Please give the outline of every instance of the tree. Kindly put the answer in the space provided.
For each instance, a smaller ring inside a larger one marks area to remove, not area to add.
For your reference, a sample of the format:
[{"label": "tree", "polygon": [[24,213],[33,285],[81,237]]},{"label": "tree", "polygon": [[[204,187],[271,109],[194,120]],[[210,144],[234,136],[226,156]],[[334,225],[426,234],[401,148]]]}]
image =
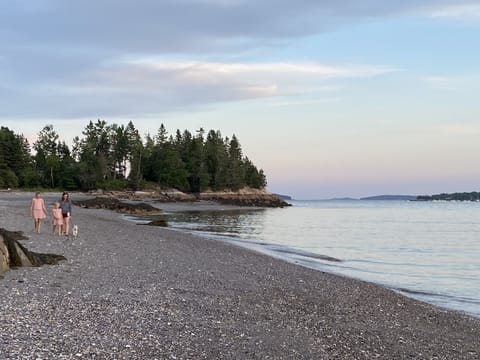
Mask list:
[{"label": "tree", "polygon": [[245,177],[245,182],[247,186],[254,188],[260,189],[264,189],[267,185],[266,178],[262,169],[258,170],[252,162],[245,156],[243,163],[244,163]]},{"label": "tree", "polygon": [[143,143],[138,131],[135,127],[132,121],[127,124],[126,131],[127,143],[127,147],[128,151],[126,160],[129,162],[130,168],[129,180],[134,189],[139,189],[142,178],[142,168],[143,164],[144,148]]},{"label": "tree", "polygon": [[206,168],[204,158],[204,144],[203,135],[204,131],[201,127],[197,132],[197,136],[193,137],[188,131],[184,131],[184,137],[182,140],[183,144],[182,145],[183,154],[182,159],[186,165],[188,183],[191,192],[199,192],[204,189],[208,185],[209,177]]},{"label": "tree", "polygon": [[107,126],[106,121],[98,119],[94,124],[91,120],[82,133],[85,138],[76,140],[74,153],[79,157],[80,179],[81,188],[85,190],[93,189],[102,181],[113,177],[115,166],[115,162],[111,154],[111,133],[112,127]]},{"label": "tree", "polygon": [[208,186],[213,190],[217,190],[223,188],[226,184],[228,156],[227,148],[222,138],[220,131],[210,130],[207,135],[204,148],[205,158],[205,164],[209,179]]},{"label": "tree", "polygon": [[233,190],[237,190],[246,185],[245,182],[245,174],[243,166],[242,156],[242,152],[240,144],[238,140],[234,134],[229,143],[228,150],[228,154],[227,179],[227,186]]},{"label": "tree", "polygon": [[4,180],[2,182],[4,187],[15,187],[19,185],[23,185],[23,177],[27,169],[32,170],[33,166],[28,142],[23,135],[18,135],[6,127],[0,127],[0,168],[4,170],[2,176]]},{"label": "tree", "polygon": [[60,167],[60,159],[57,152],[57,144],[59,136],[52,126],[54,125],[46,125],[38,134],[37,142],[34,142],[33,147],[36,152],[34,158],[36,167],[39,174],[42,185],[46,186],[55,187],[56,181],[58,179]]}]

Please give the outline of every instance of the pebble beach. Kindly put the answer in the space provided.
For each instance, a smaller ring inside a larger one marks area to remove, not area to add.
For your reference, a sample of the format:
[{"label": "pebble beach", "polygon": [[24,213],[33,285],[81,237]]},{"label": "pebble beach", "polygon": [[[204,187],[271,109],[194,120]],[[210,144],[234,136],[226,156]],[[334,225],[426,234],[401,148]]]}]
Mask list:
[{"label": "pebble beach", "polygon": [[[435,307],[373,284],[306,268],[229,244],[159,227],[138,225],[109,210],[73,208],[72,223],[79,226],[78,238],[53,236],[51,229],[51,215],[43,222],[41,234],[33,234],[33,223],[28,210],[33,193],[0,193],[0,227],[14,231],[22,230],[29,239],[20,242],[31,251],[60,254],[68,259],[56,265],[10,270],[0,278],[0,359],[383,359],[480,359],[480,319]],[[43,194],[50,215],[54,202],[61,194]],[[72,200],[84,195],[72,194]]]}]

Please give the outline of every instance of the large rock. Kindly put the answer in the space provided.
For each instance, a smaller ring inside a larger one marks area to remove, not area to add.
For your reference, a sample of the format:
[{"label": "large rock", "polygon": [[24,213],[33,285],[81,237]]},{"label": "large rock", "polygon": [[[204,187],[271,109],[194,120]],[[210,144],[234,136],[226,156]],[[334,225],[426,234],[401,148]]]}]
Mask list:
[{"label": "large rock", "polygon": [[198,199],[218,202],[224,204],[243,206],[268,207],[285,207],[291,205],[276,195],[263,190],[245,188],[237,191],[206,192],[198,194]]},{"label": "large rock", "polygon": [[[242,206],[269,207],[285,207],[290,205],[278,196],[263,190],[248,188],[244,188],[236,191],[209,191],[198,193],[185,193],[175,189],[160,189],[148,191],[117,191],[103,192],[101,195],[97,192],[94,194],[98,196],[91,200],[73,202],[77,205],[89,208],[105,208],[121,212],[139,214],[143,214],[148,213],[147,204],[133,204],[121,202],[119,199],[125,199],[134,200],[143,199],[154,200],[157,202],[194,202],[200,200],[214,201],[223,204]],[[154,211],[159,211],[153,207]]]},{"label": "large rock", "polygon": [[116,198],[105,196],[99,196],[92,199],[76,201],[73,201],[73,204],[84,208],[103,209],[107,209],[119,212],[119,213],[134,214],[138,215],[158,213],[162,211],[161,210],[150,205],[145,203],[136,203],[122,202]]},{"label": "large rock", "polygon": [[61,260],[66,260],[65,256],[53,254],[46,254],[31,252],[18,242],[17,240],[26,239],[21,232],[13,232],[0,228],[0,275],[12,268],[23,267],[40,266],[44,264],[56,264]]}]

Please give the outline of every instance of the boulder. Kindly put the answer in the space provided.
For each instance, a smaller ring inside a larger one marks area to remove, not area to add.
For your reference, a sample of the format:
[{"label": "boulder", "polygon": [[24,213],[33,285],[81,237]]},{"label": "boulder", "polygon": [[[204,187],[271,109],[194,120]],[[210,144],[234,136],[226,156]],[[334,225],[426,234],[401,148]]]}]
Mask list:
[{"label": "boulder", "polygon": [[47,254],[31,252],[18,242],[17,240],[26,239],[21,232],[13,232],[0,228],[0,275],[12,268],[23,267],[40,266],[44,264],[56,264],[62,260],[66,260],[65,256],[53,254]]}]

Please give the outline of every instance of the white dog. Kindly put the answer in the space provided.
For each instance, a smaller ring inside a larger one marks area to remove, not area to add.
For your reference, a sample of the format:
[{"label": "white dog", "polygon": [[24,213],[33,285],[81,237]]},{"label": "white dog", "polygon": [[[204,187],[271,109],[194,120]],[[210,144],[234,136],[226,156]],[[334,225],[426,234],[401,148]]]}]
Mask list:
[{"label": "white dog", "polygon": [[72,234],[75,239],[78,235],[78,225],[75,224],[72,229]]}]

